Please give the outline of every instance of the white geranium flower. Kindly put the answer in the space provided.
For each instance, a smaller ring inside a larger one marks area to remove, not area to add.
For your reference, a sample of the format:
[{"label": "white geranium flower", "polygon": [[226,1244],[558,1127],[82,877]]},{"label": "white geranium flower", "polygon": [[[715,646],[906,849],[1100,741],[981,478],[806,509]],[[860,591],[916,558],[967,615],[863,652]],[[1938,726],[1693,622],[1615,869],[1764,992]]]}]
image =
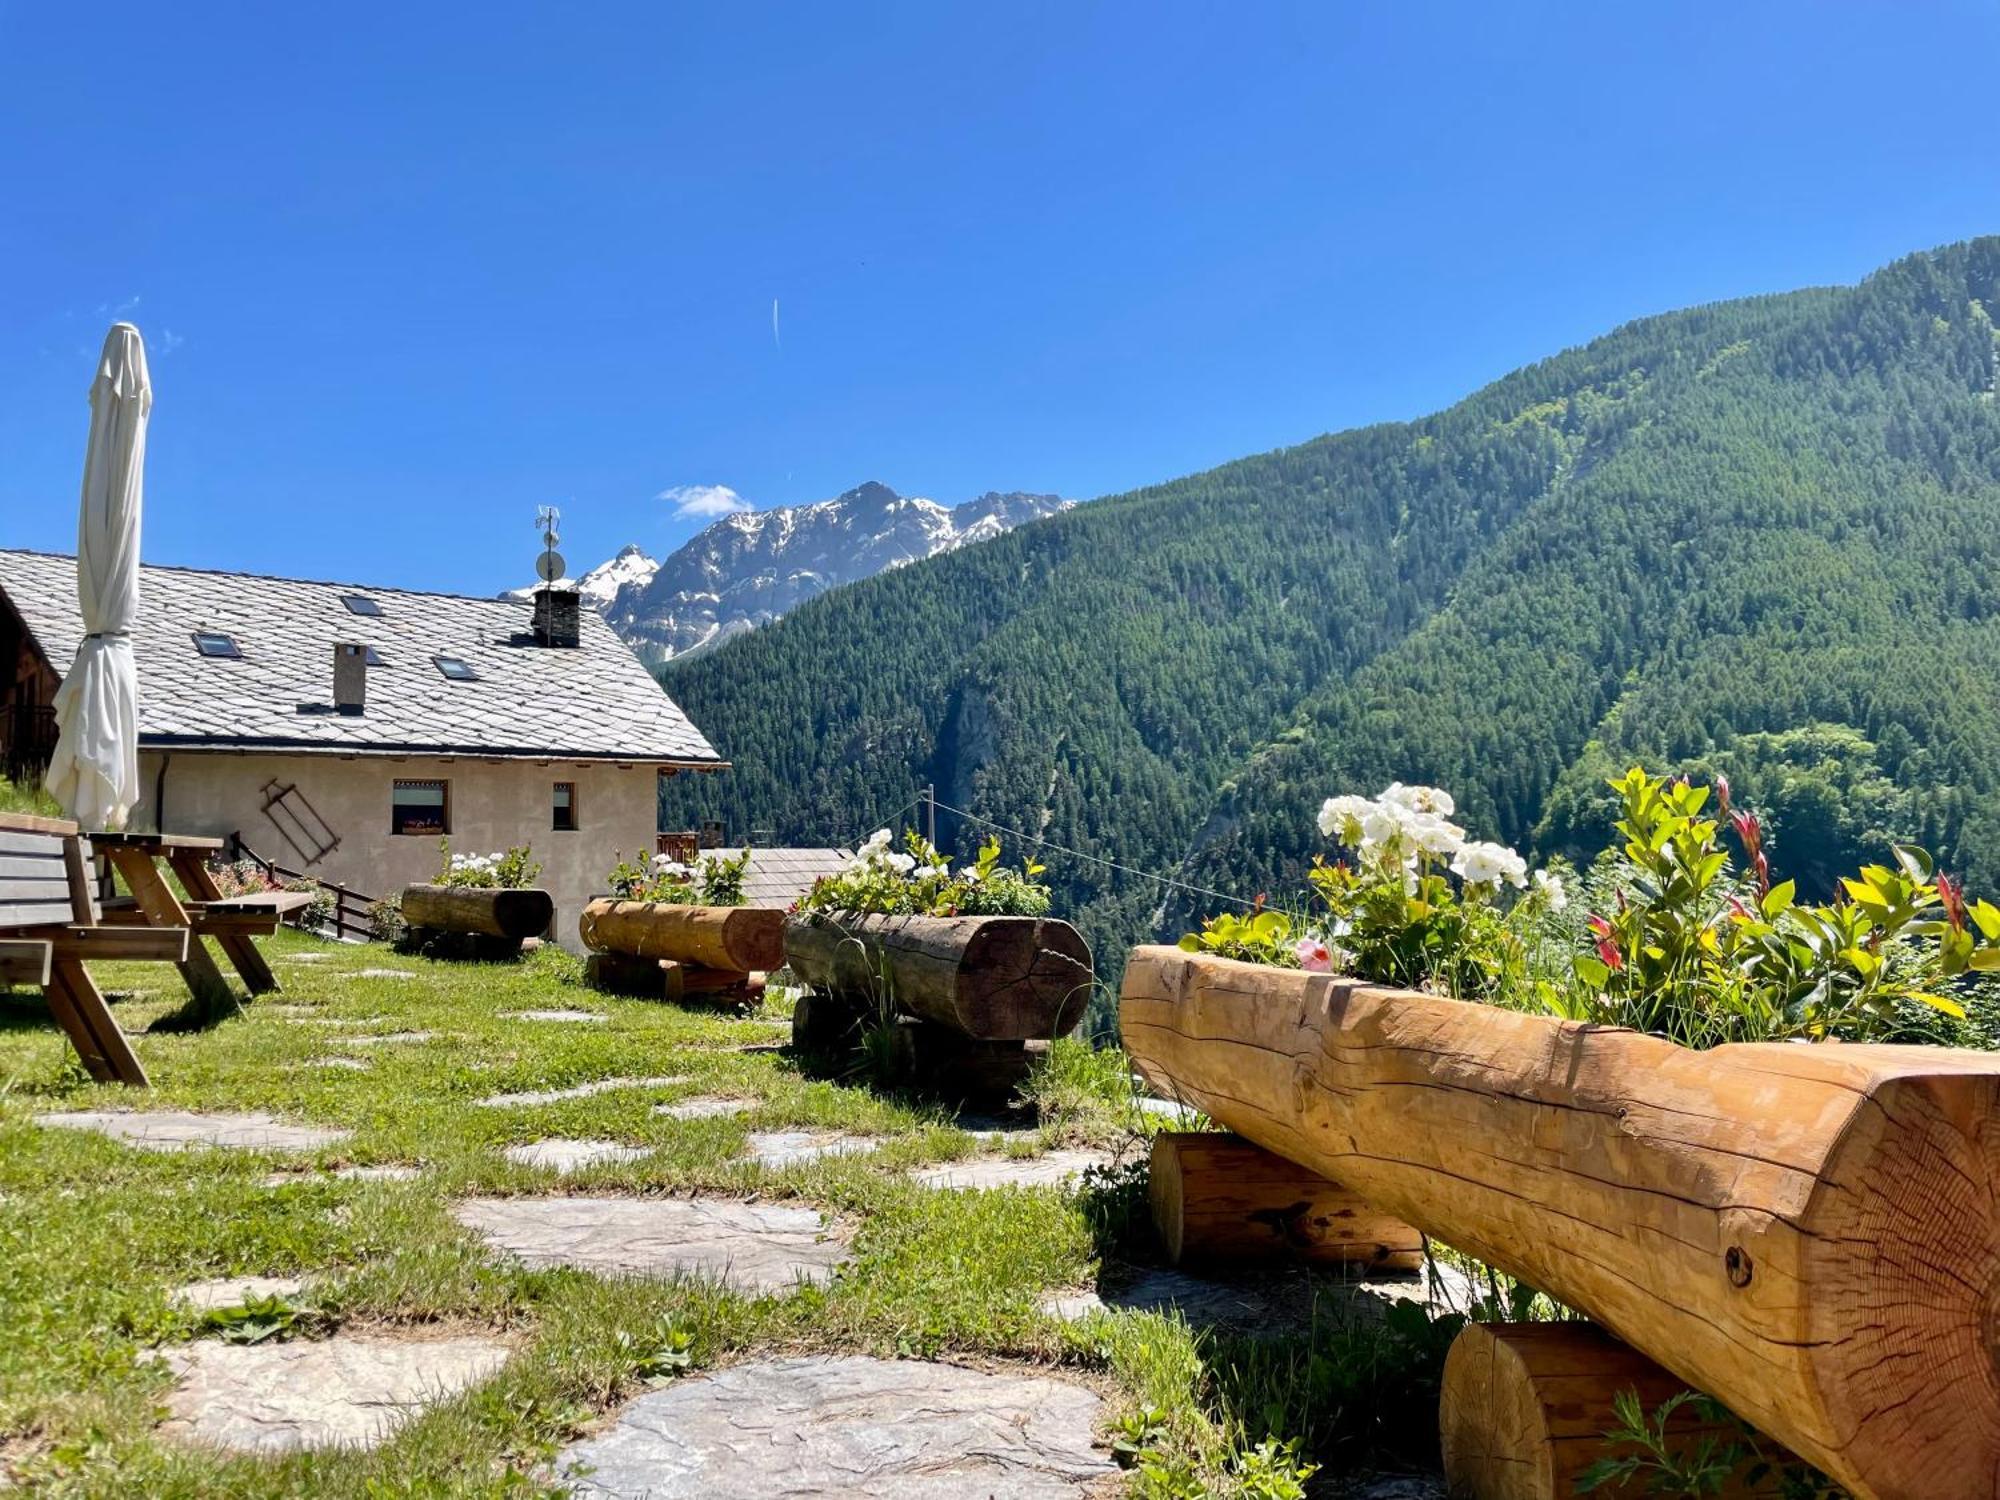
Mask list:
[{"label": "white geranium flower", "polygon": [[1493,842],[1469,841],[1462,845],[1450,868],[1469,886],[1497,886],[1503,881],[1518,888],[1527,884],[1526,860],[1510,847]]},{"label": "white geranium flower", "polygon": [[1562,878],[1546,869],[1536,869],[1532,877],[1535,892],[1543,898],[1551,912],[1561,912],[1567,907],[1567,896]]},{"label": "white geranium flower", "polygon": [[978,867],[969,865],[960,869],[958,873],[958,879],[969,884],[979,884],[983,878],[982,874]]},{"label": "white geranium flower", "polygon": [[1455,854],[1461,846],[1465,836],[1465,830],[1441,817],[1427,813],[1419,813],[1408,826],[1407,835],[1418,847],[1427,853],[1440,856]]},{"label": "white geranium flower", "polygon": [[908,853],[892,853],[886,855],[883,862],[898,875],[908,875],[916,866],[916,859]]},{"label": "white geranium flower", "polygon": [[884,828],[876,831],[872,834],[863,846],[863,852],[884,848],[890,843],[892,836],[888,829]]},{"label": "white geranium flower", "polygon": [[1371,799],[1352,794],[1325,799],[1316,822],[1322,835],[1349,846],[1358,845],[1362,840],[1362,821],[1375,806]]},{"label": "white geranium flower", "polygon": [[1380,801],[1397,804],[1413,812],[1447,817],[1455,812],[1455,802],[1451,795],[1439,788],[1418,785],[1411,786],[1395,781],[1378,795]]},{"label": "white geranium flower", "polygon": [[1417,815],[1400,803],[1379,801],[1371,803],[1361,818],[1362,841],[1364,845],[1400,845],[1411,835]]}]

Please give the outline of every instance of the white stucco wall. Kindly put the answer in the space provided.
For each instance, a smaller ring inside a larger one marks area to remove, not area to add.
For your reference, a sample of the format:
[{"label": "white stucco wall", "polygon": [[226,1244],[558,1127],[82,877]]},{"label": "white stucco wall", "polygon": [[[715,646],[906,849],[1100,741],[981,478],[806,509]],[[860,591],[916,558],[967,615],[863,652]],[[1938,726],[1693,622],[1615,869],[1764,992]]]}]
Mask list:
[{"label": "white stucco wall", "polygon": [[[581,951],[575,925],[584,902],[605,889],[605,876],[618,856],[650,855],[656,841],[656,767],[409,756],[278,755],[175,751],[165,755],[164,824],[172,832],[226,837],[234,832],[265,858],[379,898],[436,875],[440,862],[436,835],[391,835],[391,787],[396,779],[448,781],[453,851],[485,854],[526,842],[544,867],[538,884],[550,891],[556,906],[555,936],[571,951]],[[271,785],[294,785],[339,839],[338,847],[312,863],[283,836],[264,808]],[[163,753],[143,751],[140,762],[143,797],[131,826],[150,829],[160,826],[154,806]],[[552,830],[552,787],[559,780],[576,784],[577,832]]]}]

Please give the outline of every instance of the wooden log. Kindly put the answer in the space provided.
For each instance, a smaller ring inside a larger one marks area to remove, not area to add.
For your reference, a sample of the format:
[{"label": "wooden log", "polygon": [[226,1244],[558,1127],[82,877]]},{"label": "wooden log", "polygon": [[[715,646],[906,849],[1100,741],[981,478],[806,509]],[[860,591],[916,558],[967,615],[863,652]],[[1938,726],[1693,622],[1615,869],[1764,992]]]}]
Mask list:
[{"label": "wooden log", "polygon": [[660,961],[620,953],[592,952],[585,959],[585,981],[600,991],[641,999],[658,1000],[665,998],[665,984]]},{"label": "wooden log", "polygon": [[760,999],[765,986],[764,975],[714,969],[668,960],[656,960],[663,976],[665,997],[670,1001],[686,1003],[706,1002],[727,1005],[744,1005]]},{"label": "wooden log", "polygon": [[1422,1234],[1340,1185],[1234,1135],[1211,1132],[1162,1132],[1154,1137],[1149,1164],[1149,1195],[1154,1221],[1171,1265],[1287,1261],[1348,1265],[1381,1271],[1412,1271],[1423,1266]]},{"label": "wooden log", "polygon": [[47,986],[50,974],[52,948],[48,940],[0,939],[0,985],[34,987]]},{"label": "wooden log", "polygon": [[427,928],[442,932],[518,940],[542,934],[554,919],[554,904],[549,892],[537,889],[497,889],[416,884],[406,887],[401,898],[404,921],[413,928]]},{"label": "wooden log", "polygon": [[[1619,1423],[1612,1404],[1620,1392],[1634,1392],[1649,1420],[1662,1404],[1689,1389],[1684,1382],[1592,1323],[1467,1324],[1454,1341],[1443,1368],[1440,1404],[1440,1439],[1448,1492],[1469,1500],[1574,1500],[1580,1475],[1599,1459],[1633,1451],[1607,1444],[1604,1435]],[[1693,1403],[1684,1403],[1667,1419],[1668,1451],[1682,1458],[1705,1438],[1727,1443],[1734,1431],[1729,1425],[1709,1421]],[[1749,1500],[1775,1491],[1746,1484],[1740,1472],[1712,1493],[1720,1500]],[[1644,1489],[1636,1484],[1606,1486],[1594,1492],[1608,1500],[1638,1500]]]},{"label": "wooden log", "polygon": [[889,1071],[896,1081],[950,1104],[976,1108],[996,1108],[1010,1103],[1038,1059],[1046,1055],[1047,1043],[967,1038],[953,1029],[922,1020],[899,1018],[888,1033]]},{"label": "wooden log", "polygon": [[876,1013],[872,1006],[847,996],[828,991],[809,991],[798,995],[793,1005],[791,1042],[795,1050],[807,1053],[829,1053],[847,1050],[857,1044],[863,1028]]},{"label": "wooden log", "polygon": [[579,919],[579,935],[587,948],[655,959],[669,959],[710,969],[747,973],[774,971],[785,963],[785,913],[771,909],[680,905],[600,898],[587,903]]},{"label": "wooden log", "polygon": [[859,997],[891,999],[897,1009],[981,1040],[1022,1040],[1065,1035],[1081,1020],[1091,992],[1092,972],[1090,949],[1070,924],[1044,917],[934,917],[818,914],[789,919],[784,936],[789,967],[807,984]]},{"label": "wooden log", "polygon": [[1887,1500],[1994,1500],[2000,1482],[2000,1055],[1920,1047],[1758,1044],[1694,1052],[1655,1037],[1146,946],[1127,966],[1120,1018],[1125,1044],[1145,1077],[1258,1144],[1348,1186],[1385,1211],[1552,1294],[1732,1409],[1856,1494]]}]

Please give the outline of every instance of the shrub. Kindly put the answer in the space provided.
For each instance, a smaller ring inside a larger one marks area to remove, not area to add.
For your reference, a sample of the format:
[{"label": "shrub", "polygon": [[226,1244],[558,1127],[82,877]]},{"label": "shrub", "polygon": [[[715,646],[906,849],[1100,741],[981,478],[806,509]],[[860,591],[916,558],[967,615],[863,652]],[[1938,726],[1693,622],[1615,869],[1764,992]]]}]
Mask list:
[{"label": "shrub", "polygon": [[691,866],[663,854],[655,855],[649,863],[623,860],[622,853],[607,878],[610,889],[621,898],[666,904],[735,907],[744,905],[744,883],[752,852],[747,846],[734,856],[704,854]]},{"label": "shrub", "polygon": [[400,945],[407,938],[408,926],[402,914],[400,894],[374,902],[368,912],[370,935],[372,940],[392,945]]},{"label": "shrub", "polygon": [[1050,908],[1049,888],[1036,880],[1045,867],[1028,859],[1018,869],[1000,864],[1001,846],[996,837],[983,844],[974,862],[953,871],[946,856],[913,831],[906,834],[904,850],[893,850],[887,829],[874,833],[850,865],[817,881],[797,905],[797,911],[932,916],[1046,915]]}]

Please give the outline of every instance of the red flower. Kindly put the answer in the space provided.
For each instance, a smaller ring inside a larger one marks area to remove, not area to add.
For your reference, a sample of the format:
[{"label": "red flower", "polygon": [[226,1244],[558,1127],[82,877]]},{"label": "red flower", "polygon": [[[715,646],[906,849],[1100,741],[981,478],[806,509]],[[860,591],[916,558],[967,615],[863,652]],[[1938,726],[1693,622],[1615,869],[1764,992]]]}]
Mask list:
[{"label": "red flower", "polygon": [[1755,814],[1745,809],[1740,809],[1730,814],[1732,824],[1741,842],[1755,874],[1760,895],[1767,894],[1770,887],[1768,860],[1762,849],[1762,827]]},{"label": "red flower", "polygon": [[1624,968],[1624,960],[1610,922],[1602,916],[1591,914],[1588,919],[1588,928],[1597,937],[1596,950],[1601,961],[1614,972]]},{"label": "red flower", "polygon": [[1963,887],[1944,873],[1939,873],[1936,880],[1938,898],[1943,906],[1947,922],[1956,931],[1964,931],[1966,923],[1966,907],[1963,896]]}]

